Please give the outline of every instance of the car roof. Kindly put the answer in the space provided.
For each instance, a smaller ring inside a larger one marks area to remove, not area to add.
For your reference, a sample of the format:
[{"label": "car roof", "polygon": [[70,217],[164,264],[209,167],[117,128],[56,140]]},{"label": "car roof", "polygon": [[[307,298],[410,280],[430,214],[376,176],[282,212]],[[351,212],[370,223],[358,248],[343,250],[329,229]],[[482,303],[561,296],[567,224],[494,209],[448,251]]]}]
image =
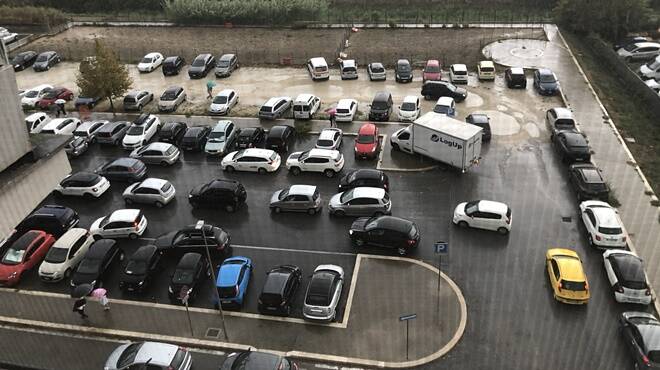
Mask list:
[{"label": "car roof", "polygon": [[47,55],[49,56],[55,54],[57,53],[54,51],[45,51],[39,54],[40,55]]},{"label": "car roof", "polygon": [[170,365],[176,353],[179,349],[179,347],[175,345],[165,343],[149,342],[144,342],[135,356],[134,363],[138,363],[142,364],[148,362],[155,365],[166,366]]},{"label": "car roof", "polygon": [[129,259],[134,260],[142,260],[150,258],[158,249],[155,245],[143,245],[138,248],[129,258]]},{"label": "car roof", "polygon": [[479,64],[482,67],[494,67],[494,63],[492,61],[486,60],[484,61],[480,61]]},{"label": "car roof", "polygon": [[107,121],[99,120],[94,120],[92,121],[87,121],[83,122],[77,127],[76,131],[80,131],[78,132],[84,131],[88,131],[91,127],[99,122],[106,122],[107,124]]},{"label": "car roof", "polygon": [[449,106],[454,102],[454,99],[450,97],[444,96],[442,96],[437,100],[436,105],[440,105]]},{"label": "car roof", "polygon": [[372,123],[366,123],[362,125],[358,131],[358,135],[364,135],[375,134],[376,130],[376,125]]},{"label": "car roof", "polygon": [[267,106],[273,106],[277,104],[280,100],[285,99],[283,100],[289,99],[286,97],[270,97],[267,102],[262,105]]},{"label": "car roof", "polygon": [[104,256],[117,242],[113,239],[102,239],[95,241],[91,244],[89,249],[87,253],[85,254],[84,258],[90,257],[96,259]]},{"label": "car roof", "polygon": [[121,166],[126,167],[132,167],[139,163],[139,160],[132,158],[126,157],[122,157],[110,162],[109,164]]},{"label": "car roof", "polygon": [[249,259],[242,257],[232,257],[225,260],[222,264],[217,278],[218,286],[230,286],[234,285],[238,283],[239,274],[242,267],[247,264]]},{"label": "car roof", "polygon": [[249,148],[239,151],[239,153],[242,152],[241,156],[254,156],[268,158],[273,154],[273,151],[268,149],[256,148]]},{"label": "car roof", "polygon": [[556,108],[551,108],[555,113],[557,117],[557,119],[573,119],[573,115],[572,111],[567,108],[561,107],[554,107]]},{"label": "car roof", "polygon": [[141,212],[139,209],[121,209],[115,211],[111,214],[109,218],[109,222],[121,221],[128,222],[133,222]]},{"label": "car roof", "polygon": [[165,93],[172,92],[176,92],[183,89],[181,86],[170,86],[163,92]]},{"label": "car roof", "polygon": [[87,234],[89,232],[83,228],[71,228],[64,233],[55,243],[52,247],[55,248],[64,248],[69,249],[73,244],[76,241],[82,236]]},{"label": "car roof", "polygon": [[53,215],[59,218],[65,216],[70,213],[76,214],[72,209],[64,206],[56,205],[44,205],[36,211],[32,213],[29,217],[35,215]]},{"label": "car roof", "polygon": [[633,44],[637,47],[635,48],[650,47],[660,47],[660,45],[659,43],[651,42],[638,42]]},{"label": "car roof", "polygon": [[302,195],[311,196],[316,192],[317,188],[316,186],[308,185],[293,185],[289,188],[288,193],[290,195]]},{"label": "car roof", "polygon": [[511,74],[521,75],[524,75],[524,69],[521,67],[512,67],[510,68]]},{"label": "car roof", "polygon": [[340,99],[337,104],[337,108],[346,108],[346,109],[350,108],[351,104],[355,102],[356,103],[358,102],[354,99]]},{"label": "car roof", "polygon": [[339,151],[335,150],[325,149],[316,148],[309,150],[309,156],[311,157],[332,158],[338,157],[342,154]]},{"label": "car roof", "polygon": [[161,129],[161,131],[165,129],[167,129],[171,130],[173,127],[185,125],[187,126],[184,122],[172,121],[170,122],[168,122],[164,123]]},{"label": "car roof", "polygon": [[170,56],[166,58],[165,58],[164,62],[172,62],[177,61],[175,60],[179,58],[179,56]]},{"label": "car roof", "polygon": [[145,57],[152,58],[160,56],[161,54],[157,52],[151,52],[147,54],[146,53]]},{"label": "car roof", "polygon": [[468,116],[471,117],[474,124],[475,123],[482,124],[489,123],[489,118],[487,114],[481,113],[473,113]]},{"label": "car roof", "polygon": [[605,182],[602,177],[599,170],[594,166],[588,167],[587,166],[581,167],[582,166],[576,168],[581,172],[581,173],[586,183],[603,183]]},{"label": "car roof", "polygon": [[540,68],[537,70],[540,75],[552,75],[553,73],[550,69],[546,68]]},{"label": "car roof", "polygon": [[204,54],[200,54],[194,59],[206,59],[213,56],[211,55],[213,54],[206,53],[202,53]]},{"label": "car roof", "polygon": [[145,149],[146,150],[155,150],[159,151],[164,152],[173,146],[173,144],[161,142],[155,142],[148,144]]},{"label": "car roof", "polygon": [[48,117],[48,115],[46,113],[42,112],[37,112],[29,115],[24,119],[27,121],[33,121],[41,117]]},{"label": "car roof", "polygon": [[82,171],[71,174],[71,175],[66,177],[63,181],[66,180],[70,180],[79,181],[87,183],[90,183],[94,181],[97,181],[101,176],[92,172]]},{"label": "car roof", "polygon": [[59,124],[63,122],[68,120],[72,121],[72,122],[76,120],[75,118],[54,118],[46,124],[43,128],[45,130],[55,129]]},{"label": "car roof", "polygon": [[559,267],[560,272],[562,280],[577,281],[585,281],[586,279],[580,259],[576,256],[569,256],[561,254],[559,255],[555,255],[554,258],[557,263]]},{"label": "car roof", "polygon": [[224,89],[220,91],[216,96],[229,96],[232,92],[235,93],[235,90],[231,89]]},{"label": "car roof", "polygon": [[642,259],[633,253],[626,251],[617,251],[608,255],[608,259],[612,265],[619,274],[618,274],[622,281],[646,281],[643,266]]},{"label": "car roof", "polygon": [[286,125],[275,125],[277,126],[273,126],[269,131],[269,136],[272,136],[279,135],[288,129],[293,129],[293,127]]},{"label": "car roof", "polygon": [[383,64],[380,62],[373,62],[368,65],[371,65],[373,67],[382,67],[384,68]]},{"label": "car roof", "polygon": [[603,227],[611,227],[615,228],[618,227],[622,227],[621,223],[620,223],[616,212],[613,208],[605,207],[590,207],[598,221],[598,226]]},{"label": "car roof", "polygon": [[313,94],[303,93],[301,94],[300,94],[296,97],[295,102],[306,102],[315,96]]},{"label": "car roof", "polygon": [[341,132],[341,130],[340,129],[330,128],[326,128],[322,130],[319,135],[319,139],[330,139],[330,140],[334,138],[334,136],[337,132]]},{"label": "car roof", "polygon": [[346,59],[342,61],[342,65],[345,67],[352,67],[356,66],[356,61],[353,59]]},{"label": "car roof", "polygon": [[409,60],[405,59],[398,59],[397,61],[397,65],[410,65],[410,64]]},{"label": "car roof", "polygon": [[25,250],[39,237],[46,234],[45,232],[38,230],[29,230],[13,242],[10,247],[15,250]]},{"label": "car roof", "polygon": [[385,91],[380,91],[376,93],[373,99],[373,101],[381,100],[384,101],[388,100],[391,96],[391,95],[389,92]]},{"label": "car roof", "polygon": [[315,271],[310,282],[308,294],[311,295],[315,295],[327,297],[331,297],[333,292],[332,287],[332,283],[338,274],[336,272],[327,270],[320,271]]},{"label": "car roof", "polygon": [[201,132],[210,128],[207,126],[191,126],[189,127],[188,127],[184,135],[186,137],[196,136]]},{"label": "car roof", "polygon": [[467,66],[464,64],[452,64],[451,67],[456,71],[467,71]]},{"label": "car roof", "polygon": [[219,120],[217,124],[213,127],[212,131],[215,132],[225,132],[229,124],[232,124],[233,122],[229,120]]},{"label": "car roof", "polygon": [[267,273],[267,277],[262,290],[262,293],[271,294],[278,294],[282,293],[287,282],[292,273],[292,271],[288,269],[280,269],[276,268]]},{"label": "car roof", "polygon": [[412,221],[406,220],[401,218],[390,216],[382,216],[377,218],[376,223],[378,228],[382,228],[397,231],[403,233],[408,233],[414,224]]},{"label": "car roof", "polygon": [[208,185],[213,188],[216,189],[228,189],[233,190],[240,184],[239,182],[235,180],[220,179],[216,179],[211,181]]},{"label": "car roof", "polygon": [[111,131],[116,127],[120,125],[124,125],[125,126],[130,124],[130,122],[124,121],[112,121],[114,122],[110,122],[102,127],[101,128],[100,130],[105,131]]},{"label": "car roof", "polygon": [[357,187],[352,190],[353,198],[370,198],[381,199],[385,196],[386,192],[383,188],[369,187]]},{"label": "car roof", "polygon": [[179,261],[176,267],[176,268],[185,269],[189,269],[195,267],[198,263],[201,258],[202,260],[202,255],[198,253],[193,252],[189,252],[185,254],[182,257]]},{"label": "car roof", "polygon": [[558,134],[565,137],[568,144],[571,145],[580,145],[582,146],[587,145],[587,142],[583,135],[580,133],[572,131],[562,131]]},{"label": "car roof", "polygon": [[166,183],[167,185],[168,181],[163,179],[155,178],[148,178],[144,180],[136,187],[143,188],[161,189]]},{"label": "car roof", "polygon": [[402,102],[405,103],[417,103],[418,99],[418,97],[413,95],[408,95],[404,97]]},{"label": "car roof", "polygon": [[434,59],[429,59],[431,60],[427,60],[426,65],[429,66],[429,65],[432,66],[438,66],[440,65],[439,61]]},{"label": "car roof", "polygon": [[227,61],[234,57],[235,54],[223,54],[219,59],[222,61]]},{"label": "car roof", "polygon": [[310,59],[310,62],[313,64],[320,64],[327,65],[327,63],[324,57],[314,57]]},{"label": "car roof", "polygon": [[479,200],[478,207],[479,211],[494,213],[505,214],[508,210],[509,207],[505,204],[500,202],[485,200]]},{"label": "car roof", "polygon": [[350,172],[349,175],[358,177],[364,179],[378,179],[380,180],[384,173],[382,171],[374,169],[357,169],[357,170]]}]

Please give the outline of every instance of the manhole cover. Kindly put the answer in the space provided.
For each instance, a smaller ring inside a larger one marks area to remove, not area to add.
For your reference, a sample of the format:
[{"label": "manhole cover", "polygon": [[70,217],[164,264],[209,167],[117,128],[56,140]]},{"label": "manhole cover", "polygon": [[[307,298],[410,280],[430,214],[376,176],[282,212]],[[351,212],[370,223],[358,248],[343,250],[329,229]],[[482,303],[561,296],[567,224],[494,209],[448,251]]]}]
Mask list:
[{"label": "manhole cover", "polygon": [[568,223],[572,222],[572,217],[568,216],[569,217],[562,217],[562,222],[564,222]]},{"label": "manhole cover", "polygon": [[523,58],[538,58],[542,56],[544,52],[543,50],[537,48],[533,48],[517,47],[518,48],[513,48],[510,50],[510,54],[516,57]]},{"label": "manhole cover", "polygon": [[208,328],[206,332],[205,336],[209,338],[219,338],[219,337],[221,333],[221,329],[217,328]]}]

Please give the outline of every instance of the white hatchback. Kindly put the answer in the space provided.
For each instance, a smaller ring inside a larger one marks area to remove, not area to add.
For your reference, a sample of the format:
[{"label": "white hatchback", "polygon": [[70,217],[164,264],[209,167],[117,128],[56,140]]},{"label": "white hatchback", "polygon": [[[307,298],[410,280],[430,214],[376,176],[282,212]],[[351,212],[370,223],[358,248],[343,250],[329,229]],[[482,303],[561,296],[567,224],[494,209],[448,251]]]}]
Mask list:
[{"label": "white hatchback", "polygon": [[340,172],[343,168],[344,164],[344,157],[338,150],[316,149],[312,149],[304,152],[293,152],[288,158],[286,164],[287,169],[294,175],[298,175],[304,171],[324,173],[327,177],[334,177],[336,173]]},{"label": "white hatchback", "polygon": [[281,156],[274,151],[268,149],[252,148],[236,151],[227,154],[221,161],[221,168],[226,172],[241,171],[256,172],[263,174],[276,171],[281,166]]},{"label": "white hatchback", "polygon": [[66,177],[55,187],[54,192],[59,195],[80,196],[92,197],[97,198],[104,194],[110,188],[110,182],[104,177],[91,172],[83,172],[85,171],[72,174]]},{"label": "white hatchback", "polygon": [[614,293],[616,301],[622,303],[633,303],[647,305],[651,303],[652,299],[651,293],[647,282],[642,259],[632,252],[624,250],[607,250],[603,254],[604,265],[607,275],[609,281]]},{"label": "white hatchback", "polygon": [[122,147],[125,149],[134,149],[143,146],[150,140],[151,140],[158,130],[160,125],[160,119],[154,115],[150,115],[139,122],[134,122],[129,128],[122,140]]},{"label": "white hatchback", "polygon": [[148,223],[146,218],[139,209],[120,209],[107,216],[97,219],[90,227],[90,232],[96,240],[104,238],[125,238],[136,239],[145,232]]},{"label": "white hatchback", "polygon": [[582,202],[579,206],[583,223],[587,231],[587,237],[589,245],[598,248],[627,248],[627,234],[616,209],[605,202],[592,200]]},{"label": "white hatchback", "polygon": [[335,109],[335,120],[338,122],[352,122],[354,118],[357,113],[358,107],[358,102],[354,99],[340,99]]},{"label": "white hatchback", "polygon": [[224,89],[217,94],[213,99],[211,104],[209,108],[209,113],[213,115],[220,115],[229,114],[232,108],[237,105],[239,98],[238,94],[235,90],[229,89]]},{"label": "white hatchback", "polygon": [[452,64],[450,67],[450,79],[452,83],[468,83],[468,72],[466,64]]},{"label": "white hatchback", "polygon": [[150,72],[154,70],[160,66],[163,62],[164,58],[162,54],[155,52],[146,54],[137,66],[137,69],[141,72]]},{"label": "white hatchback", "polygon": [[415,120],[420,116],[421,112],[421,108],[419,98],[416,96],[411,95],[409,96],[405,96],[402,103],[398,108],[398,117],[399,121],[404,122],[411,122]]},{"label": "white hatchback", "polygon": [[39,275],[42,281],[49,282],[56,282],[64,279],[68,279],[77,266],[89,249],[94,240],[87,230],[82,228],[72,228],[62,235],[50,248],[39,268]]},{"label": "white hatchback", "polygon": [[56,118],[51,120],[41,129],[40,133],[45,134],[70,135],[76,130],[81,123],[80,119],[74,118]]},{"label": "white hatchback", "polygon": [[47,91],[53,88],[53,85],[43,84],[34,87],[26,91],[23,95],[21,99],[21,105],[26,108],[34,108],[38,102]]},{"label": "white hatchback", "polygon": [[320,133],[316,143],[315,147],[320,149],[337,150],[341,147],[343,134],[342,130],[338,128],[324,128]]},{"label": "white hatchback", "polygon": [[26,125],[29,132],[34,134],[40,132],[41,130],[51,119],[46,113],[42,112],[38,112],[30,115],[25,118]]},{"label": "white hatchback", "polygon": [[483,229],[497,231],[501,234],[506,234],[510,232],[512,221],[512,212],[509,206],[504,203],[486,200],[476,200],[478,201],[464,202],[459,204],[455,209],[453,217],[453,223],[462,227],[470,227]]}]

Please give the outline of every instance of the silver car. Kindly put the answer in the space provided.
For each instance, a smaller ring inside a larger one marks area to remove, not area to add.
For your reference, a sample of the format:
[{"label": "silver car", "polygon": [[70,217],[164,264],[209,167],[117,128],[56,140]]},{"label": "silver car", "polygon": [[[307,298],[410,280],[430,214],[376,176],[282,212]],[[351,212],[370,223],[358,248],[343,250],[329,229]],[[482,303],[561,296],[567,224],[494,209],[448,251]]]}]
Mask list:
[{"label": "silver car", "polygon": [[175,145],[161,142],[155,142],[136,149],[131,152],[130,157],[133,158],[139,159],[147,164],[159,164],[165,166],[174,164],[180,159],[180,150]]},{"label": "silver car", "polygon": [[122,140],[131,124],[130,122],[120,121],[115,122],[111,122],[103,126],[97,131],[96,136],[97,142],[101,144],[113,144],[117,146],[121,144]]},{"label": "silver car", "polygon": [[83,137],[87,139],[89,143],[96,143],[96,135],[99,130],[105,125],[110,122],[106,120],[97,120],[95,121],[88,121],[84,122],[73,131],[73,136],[79,137]]},{"label": "silver car", "polygon": [[322,207],[320,194],[316,186],[306,185],[293,185],[288,189],[283,189],[275,192],[272,196],[270,202],[270,209],[277,214],[283,211],[302,212],[306,212],[311,215],[317,213]]},{"label": "silver car", "polygon": [[361,216],[378,216],[391,214],[391,202],[388,194],[383,188],[367,187],[359,187],[334,195],[329,202],[328,209],[331,215],[342,216],[346,215]]},{"label": "silver car", "polygon": [[292,98],[288,97],[275,97],[271,98],[261,106],[258,115],[259,118],[268,119],[276,119],[281,117],[292,105]]},{"label": "silver car", "polygon": [[122,196],[127,206],[136,203],[152,204],[160,208],[168,204],[174,197],[176,192],[174,186],[167,180],[155,178],[148,178],[140,182],[135,183],[126,188]]},{"label": "silver car", "polygon": [[228,120],[220,120],[211,131],[207,139],[204,149],[205,153],[209,155],[217,155],[222,156],[226,154],[232,146],[233,143],[236,139],[238,130],[233,122]]},{"label": "silver car", "polygon": [[123,104],[124,110],[140,110],[154,99],[153,93],[145,90],[130,91],[123,99]]},{"label": "silver car", "polygon": [[156,369],[189,370],[192,366],[192,355],[184,348],[171,344],[156,342],[134,342],[120,345],[109,356],[104,366],[104,370],[135,369]]},{"label": "silver car", "polygon": [[315,147],[320,149],[337,150],[341,147],[343,133],[341,129],[337,128],[325,128],[320,132],[319,137],[316,143]]},{"label": "silver car", "polygon": [[176,111],[179,106],[186,100],[186,93],[183,87],[178,86],[174,86],[166,89],[160,97],[158,104],[158,110],[161,112],[172,112]]},{"label": "silver car", "polygon": [[343,286],[344,275],[344,271],[342,267],[328,264],[329,265],[319,265],[315,270],[307,289],[304,301],[303,313],[304,318],[309,320],[330,322],[336,318],[336,310],[340,299]]}]

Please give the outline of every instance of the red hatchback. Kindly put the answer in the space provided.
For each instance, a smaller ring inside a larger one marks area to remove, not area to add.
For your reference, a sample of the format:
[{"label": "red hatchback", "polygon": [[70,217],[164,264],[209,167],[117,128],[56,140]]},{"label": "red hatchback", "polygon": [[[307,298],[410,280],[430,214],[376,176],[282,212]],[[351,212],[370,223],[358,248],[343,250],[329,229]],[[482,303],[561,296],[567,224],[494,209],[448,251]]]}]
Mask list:
[{"label": "red hatchback", "polygon": [[378,129],[374,123],[366,123],[359,129],[357,137],[355,141],[355,157],[360,158],[373,159],[377,157],[380,149],[380,142],[378,134]]},{"label": "red hatchback", "polygon": [[68,101],[72,100],[73,96],[73,92],[66,88],[59,87],[55,87],[55,88],[47,90],[44,94],[42,98],[38,102],[38,107],[42,109],[46,109],[52,105],[56,100],[61,99]]},{"label": "red hatchback", "polygon": [[423,81],[439,81],[442,77],[441,68],[440,64],[438,60],[428,60],[423,71]]},{"label": "red hatchback", "polygon": [[31,269],[41,261],[55,241],[55,238],[51,235],[39,230],[30,230],[20,237],[5,249],[0,265],[0,285],[7,286],[14,286],[19,282],[23,273]]}]

